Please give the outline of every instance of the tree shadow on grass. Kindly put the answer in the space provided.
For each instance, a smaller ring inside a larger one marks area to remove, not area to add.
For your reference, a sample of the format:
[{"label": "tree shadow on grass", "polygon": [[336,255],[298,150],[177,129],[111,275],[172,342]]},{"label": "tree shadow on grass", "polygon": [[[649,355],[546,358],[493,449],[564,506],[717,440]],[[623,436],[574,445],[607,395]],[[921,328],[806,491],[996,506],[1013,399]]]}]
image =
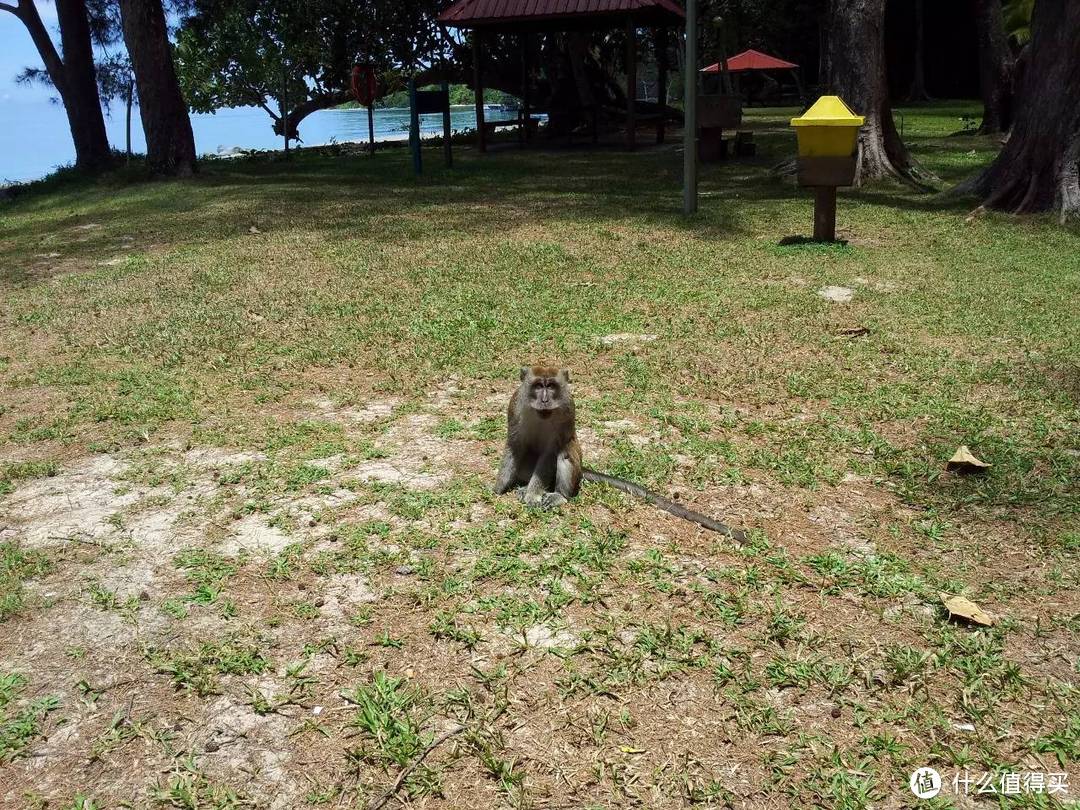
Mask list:
[{"label": "tree shadow on grass", "polygon": [[[772,174],[773,165],[791,156],[794,144],[789,128],[771,119],[750,119],[745,126],[755,132],[758,155],[700,167],[701,206],[695,217],[682,216],[682,156],[677,143],[659,148],[648,146],[632,153],[610,148],[509,149],[483,155],[468,147],[455,146],[455,168],[445,169],[440,147],[425,147],[425,174],[414,178],[407,149],[382,149],[374,156],[341,154],[337,147],[302,149],[288,163],[269,153],[237,159],[205,161],[199,177],[177,182],[137,181],[129,170],[100,180],[57,179],[34,185],[0,211],[9,215],[0,252],[5,283],[35,283],[35,279],[10,268],[38,252],[107,262],[125,247],[118,239],[128,237],[135,246],[177,247],[235,238],[254,227],[265,233],[282,227],[320,232],[330,243],[383,233],[387,242],[452,240],[460,235],[487,236],[533,224],[558,232],[565,225],[612,229],[630,223],[683,234],[689,239],[721,242],[745,239],[763,210],[773,203],[811,202],[807,191]],[[841,192],[841,203],[926,213],[966,214],[973,203],[953,195],[921,195],[899,184],[887,183]],[[913,136],[912,149],[951,182],[978,168],[977,162],[933,137]],[[100,227],[89,231],[76,230],[92,222]]]},{"label": "tree shadow on grass", "polygon": [[703,239],[736,239],[742,235],[733,205],[713,206],[707,215],[688,220],[681,215],[681,178],[677,161],[670,152],[564,154],[554,163],[550,154],[522,152],[489,156],[459,154],[453,169],[443,168],[438,150],[431,149],[426,174],[414,178],[405,154],[398,152],[367,158],[301,154],[289,162],[260,157],[206,163],[197,178],[169,183],[107,180],[65,187],[60,193],[51,188],[29,189],[5,211],[11,216],[0,258],[8,262],[24,261],[33,249],[105,259],[116,253],[120,236],[164,246],[234,238],[254,226],[262,232],[284,225],[323,232],[329,241],[373,234],[389,220],[414,226],[394,229],[393,238],[432,239],[445,232],[487,234],[533,222],[557,228],[562,224],[609,226],[642,219],[656,227],[681,230]]}]

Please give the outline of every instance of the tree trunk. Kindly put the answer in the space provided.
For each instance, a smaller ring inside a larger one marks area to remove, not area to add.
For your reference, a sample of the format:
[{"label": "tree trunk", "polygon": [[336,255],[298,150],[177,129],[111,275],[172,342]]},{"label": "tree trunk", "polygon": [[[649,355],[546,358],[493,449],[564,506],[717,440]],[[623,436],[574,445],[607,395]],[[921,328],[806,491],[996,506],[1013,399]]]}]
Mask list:
[{"label": "tree trunk", "polygon": [[132,122],[132,113],[134,90],[134,80],[129,78],[126,91],[126,119],[125,123],[126,127],[126,159],[129,164],[132,156],[131,126]]},{"label": "tree trunk", "polygon": [[[342,89],[320,94],[304,100],[296,105],[288,112],[289,136],[292,140],[299,140],[298,125],[309,115],[320,110],[339,106],[355,99],[351,89]],[[273,121],[272,128],[273,132],[278,135],[284,135],[283,118],[279,116]]]},{"label": "tree trunk", "polygon": [[978,45],[980,85],[984,109],[982,123],[979,130],[980,134],[990,134],[1007,131],[1012,123],[1012,89],[1013,60],[1008,45],[1004,24],[1001,0],[974,0]]},{"label": "tree trunk", "polygon": [[148,162],[152,173],[175,176],[188,176],[194,173],[196,162],[194,141],[187,108],[180,91],[173,61],[161,0],[119,0],[124,36],[135,76],[140,104],[140,113],[146,138]]},{"label": "tree trunk", "polygon": [[1023,72],[1015,118],[1010,138],[996,159],[987,169],[957,187],[957,193],[974,193],[988,207],[1015,213],[1059,211],[1062,223],[1069,218],[1080,218],[1080,57],[1080,4],[1074,0],[1037,0],[1034,8],[1028,65]]},{"label": "tree trunk", "polygon": [[67,96],[64,101],[75,146],[77,167],[97,171],[107,168],[111,162],[111,155],[103,117],[95,70],[87,9],[84,0],[57,0],[56,6],[61,38]]},{"label": "tree trunk", "polygon": [[855,183],[860,186],[865,181],[889,177],[894,177],[925,189],[927,185],[918,179],[907,149],[899,137],[894,123],[886,76],[884,45],[885,0],[830,0],[827,28],[829,34],[825,57],[825,80],[830,92],[839,96],[858,114],[865,116],[865,123],[860,132],[858,143],[858,166]]},{"label": "tree trunk", "polygon": [[908,100],[915,102],[931,100],[926,88],[924,59],[925,55],[924,42],[924,0],[914,0],[915,22],[914,63],[914,71],[912,84],[908,94]]},{"label": "tree trunk", "polygon": [[596,101],[592,84],[589,79],[586,68],[586,63],[589,53],[589,41],[587,35],[582,32],[572,32],[567,34],[566,48],[575,87],[577,91],[578,101],[583,109],[591,111],[596,107]]},{"label": "tree trunk", "polygon": [[50,80],[60,96],[65,109],[76,153],[76,168],[96,172],[106,168],[112,163],[96,79],[88,17],[85,0],[57,0],[56,7],[61,36],[63,60],[57,51],[32,0],[19,0],[17,5],[0,4],[0,8],[14,14],[26,27],[38,51]]},{"label": "tree trunk", "polygon": [[282,131],[284,142],[284,157],[287,161],[290,157],[289,148],[290,138],[288,110],[288,92],[287,94],[288,80],[286,71],[283,67],[282,74],[282,87],[281,96],[279,102],[279,109],[282,125]]}]

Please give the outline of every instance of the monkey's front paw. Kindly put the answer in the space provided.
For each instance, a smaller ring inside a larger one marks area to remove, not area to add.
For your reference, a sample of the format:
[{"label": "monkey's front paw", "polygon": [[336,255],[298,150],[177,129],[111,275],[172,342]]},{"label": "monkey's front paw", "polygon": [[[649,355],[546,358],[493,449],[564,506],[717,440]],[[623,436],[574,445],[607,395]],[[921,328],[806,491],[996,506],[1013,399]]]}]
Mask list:
[{"label": "monkey's front paw", "polygon": [[551,510],[556,509],[567,503],[567,499],[560,492],[546,492],[540,500],[540,508],[547,510]]},{"label": "monkey's front paw", "polygon": [[519,501],[526,502],[527,498],[527,486],[520,486],[515,489],[515,493]]}]

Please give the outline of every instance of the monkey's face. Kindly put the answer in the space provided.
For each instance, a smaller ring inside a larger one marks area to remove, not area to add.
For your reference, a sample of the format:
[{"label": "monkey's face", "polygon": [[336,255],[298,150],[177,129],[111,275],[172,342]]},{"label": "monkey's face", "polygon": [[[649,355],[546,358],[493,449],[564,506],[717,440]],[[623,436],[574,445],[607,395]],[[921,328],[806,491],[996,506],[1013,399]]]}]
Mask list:
[{"label": "monkey's face", "polygon": [[526,367],[522,368],[522,384],[526,391],[528,405],[540,418],[546,419],[566,405],[569,394],[568,388],[569,376],[565,369],[543,368],[535,367],[531,368]]}]

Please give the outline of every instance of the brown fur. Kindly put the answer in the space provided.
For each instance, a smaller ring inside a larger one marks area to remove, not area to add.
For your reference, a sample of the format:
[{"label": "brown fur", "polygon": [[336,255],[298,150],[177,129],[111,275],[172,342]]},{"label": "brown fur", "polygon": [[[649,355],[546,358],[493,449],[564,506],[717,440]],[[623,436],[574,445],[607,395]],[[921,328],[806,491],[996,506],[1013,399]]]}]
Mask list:
[{"label": "brown fur", "polygon": [[606,484],[645,500],[674,515],[723,534],[740,543],[745,540],[745,533],[684,507],[629,481],[600,473],[583,467],[581,449],[576,437],[574,403],[567,370],[546,366],[534,366],[521,368],[519,385],[510,398],[507,410],[507,440],[494,491],[500,495],[517,486],[523,501],[528,505],[548,508],[560,505],[578,494],[582,478]]},{"label": "brown fur", "polygon": [[562,369],[545,366],[522,367],[519,385],[511,397],[507,409],[507,442],[495,489],[500,495],[513,487],[527,486],[522,498],[531,505],[556,505],[561,501],[573,497],[579,492],[581,477],[581,450],[576,438],[574,404],[569,385],[569,373]]}]

